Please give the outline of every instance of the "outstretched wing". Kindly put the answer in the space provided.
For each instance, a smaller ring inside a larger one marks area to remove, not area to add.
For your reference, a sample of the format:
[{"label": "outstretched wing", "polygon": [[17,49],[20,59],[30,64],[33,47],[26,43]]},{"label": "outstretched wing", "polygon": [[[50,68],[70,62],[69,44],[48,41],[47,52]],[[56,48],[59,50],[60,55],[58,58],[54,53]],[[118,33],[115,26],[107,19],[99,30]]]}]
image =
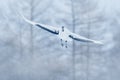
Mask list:
[{"label": "outstretched wing", "polygon": [[35,25],[33,26],[37,26],[45,30],[54,34],[59,34],[59,29],[52,26],[46,25],[39,23],[34,22],[29,20],[26,18],[21,14],[21,16],[24,20],[30,24]]},{"label": "outstretched wing", "polygon": [[86,38],[82,36],[78,35],[74,33],[73,33],[69,35],[69,37],[75,40],[83,42],[87,42],[99,44],[102,44],[102,42],[93,40],[91,39]]}]

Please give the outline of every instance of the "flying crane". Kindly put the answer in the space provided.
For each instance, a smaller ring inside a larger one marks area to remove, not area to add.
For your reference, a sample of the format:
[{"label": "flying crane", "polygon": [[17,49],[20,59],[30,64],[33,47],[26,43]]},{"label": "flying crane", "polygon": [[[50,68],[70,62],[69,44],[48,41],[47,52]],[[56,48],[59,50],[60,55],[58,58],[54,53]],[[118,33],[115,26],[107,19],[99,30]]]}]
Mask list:
[{"label": "flying crane", "polygon": [[58,28],[51,26],[39,23],[31,21],[23,16],[22,14],[21,17],[28,23],[34,26],[38,26],[38,27],[51,33],[58,36],[60,38],[61,42],[61,46],[64,46],[64,44],[67,49],[67,46],[68,42],[72,41],[73,40],[79,41],[82,42],[86,42],[98,44],[104,44],[102,42],[94,40],[81,36],[70,31],[66,28],[63,26],[60,28]]}]

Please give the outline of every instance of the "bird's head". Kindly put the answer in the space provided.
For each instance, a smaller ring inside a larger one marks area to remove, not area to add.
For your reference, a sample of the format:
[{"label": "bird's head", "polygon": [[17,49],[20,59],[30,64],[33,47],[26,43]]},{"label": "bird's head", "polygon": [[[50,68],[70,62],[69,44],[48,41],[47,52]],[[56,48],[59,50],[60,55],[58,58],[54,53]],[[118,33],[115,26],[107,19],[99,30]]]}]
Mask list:
[{"label": "bird's head", "polygon": [[62,32],[64,32],[64,26],[62,26]]}]

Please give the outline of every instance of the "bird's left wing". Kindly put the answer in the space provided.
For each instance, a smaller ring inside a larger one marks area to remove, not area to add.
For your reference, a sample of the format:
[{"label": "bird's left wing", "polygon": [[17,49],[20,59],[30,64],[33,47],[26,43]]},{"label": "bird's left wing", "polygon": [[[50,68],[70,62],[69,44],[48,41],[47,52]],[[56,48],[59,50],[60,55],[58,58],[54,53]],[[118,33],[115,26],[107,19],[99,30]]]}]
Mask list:
[{"label": "bird's left wing", "polygon": [[47,25],[35,22],[31,21],[26,18],[21,14],[20,14],[23,19],[28,23],[32,25],[37,26],[45,30],[54,34],[59,34],[59,29],[52,26]]},{"label": "bird's left wing", "polygon": [[75,40],[83,42],[87,42],[99,44],[104,44],[102,42],[93,40],[91,39],[89,39],[85,37],[78,35],[74,33],[72,33],[68,36],[71,38]]}]

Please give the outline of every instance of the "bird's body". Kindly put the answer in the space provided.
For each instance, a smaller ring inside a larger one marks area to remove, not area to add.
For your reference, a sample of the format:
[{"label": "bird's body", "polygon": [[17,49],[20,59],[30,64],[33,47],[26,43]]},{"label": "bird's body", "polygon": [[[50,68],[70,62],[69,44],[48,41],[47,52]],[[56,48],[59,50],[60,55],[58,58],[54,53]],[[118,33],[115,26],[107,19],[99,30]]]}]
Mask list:
[{"label": "bird's body", "polygon": [[61,28],[59,28],[59,32],[58,37],[64,41],[69,41],[67,42],[71,41],[73,40],[69,37],[70,32],[67,28],[66,29],[65,27],[63,32]]},{"label": "bird's body", "polygon": [[57,28],[52,26],[46,25],[39,23],[34,22],[27,19],[22,15],[21,15],[24,20],[30,24],[34,25],[32,26],[37,26],[47,31],[56,35],[60,38],[61,42],[61,45],[64,46],[64,43],[67,49],[67,42],[69,42],[73,40],[75,40],[83,42],[87,42],[99,44],[103,44],[101,42],[86,38],[82,36],[78,35],[74,33],[73,33],[63,26],[61,28]]}]

